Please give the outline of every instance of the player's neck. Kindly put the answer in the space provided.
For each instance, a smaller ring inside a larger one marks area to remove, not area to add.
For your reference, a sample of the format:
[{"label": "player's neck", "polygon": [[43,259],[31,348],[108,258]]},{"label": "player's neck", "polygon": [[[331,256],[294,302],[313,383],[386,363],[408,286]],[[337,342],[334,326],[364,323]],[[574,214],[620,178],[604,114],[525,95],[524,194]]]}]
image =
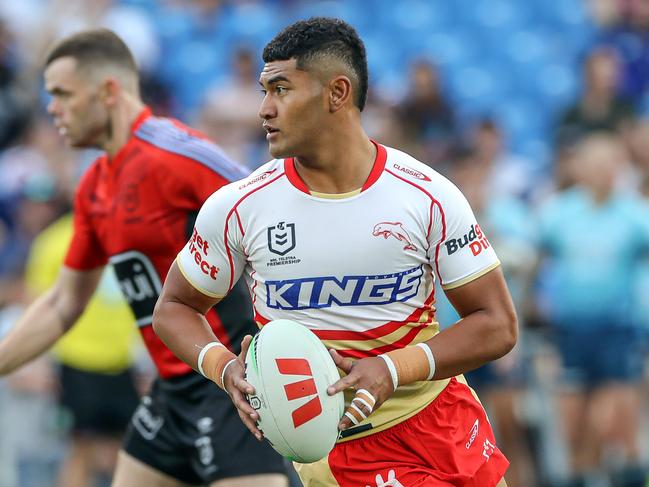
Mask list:
[{"label": "player's neck", "polygon": [[351,131],[335,131],[320,138],[317,149],[310,155],[296,157],[296,170],[309,189],[314,192],[330,194],[341,194],[350,192],[361,188],[366,181],[373,167],[376,156],[376,148],[359,124],[356,129]]},{"label": "player's neck", "polygon": [[102,145],[110,160],[122,149],[129,139],[131,135],[131,128],[138,116],[144,108],[142,101],[136,96],[124,93],[118,106],[116,106],[110,116],[110,132],[106,140]]}]

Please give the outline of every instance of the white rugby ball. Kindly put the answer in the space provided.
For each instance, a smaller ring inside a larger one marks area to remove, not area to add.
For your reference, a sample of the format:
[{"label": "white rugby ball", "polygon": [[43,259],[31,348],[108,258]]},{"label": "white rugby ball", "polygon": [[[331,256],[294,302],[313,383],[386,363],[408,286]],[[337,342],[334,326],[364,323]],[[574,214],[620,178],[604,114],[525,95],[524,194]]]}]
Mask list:
[{"label": "white rugby ball", "polygon": [[340,379],[339,372],[326,348],[314,333],[304,326],[290,320],[282,319],[269,322],[254,336],[246,357],[246,379],[255,389],[255,394],[248,396],[249,403],[259,414],[258,426],[276,451],[290,460],[301,463],[311,463],[324,458],[333,448],[338,436],[337,425],[344,412],[344,400],[342,392],[330,397],[326,391],[327,387]]}]

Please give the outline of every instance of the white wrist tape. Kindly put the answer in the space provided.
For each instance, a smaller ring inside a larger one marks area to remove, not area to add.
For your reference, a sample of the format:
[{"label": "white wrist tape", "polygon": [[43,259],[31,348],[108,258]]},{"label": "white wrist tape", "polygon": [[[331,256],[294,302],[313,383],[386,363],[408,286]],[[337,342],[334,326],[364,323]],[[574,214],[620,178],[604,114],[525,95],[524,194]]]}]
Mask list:
[{"label": "white wrist tape", "polygon": [[428,359],[429,363],[429,374],[426,380],[430,381],[433,377],[436,369],[436,363],[434,357],[430,348],[426,343],[422,342],[416,345],[424,350]]},{"label": "white wrist tape", "polygon": [[384,354],[377,356],[381,358],[385,361],[387,366],[390,373],[394,389],[395,390],[397,389],[399,381],[398,380],[398,376],[396,368],[394,363],[391,358]]},{"label": "white wrist tape", "polygon": [[216,346],[224,346],[224,345],[218,342],[211,342],[207,344],[201,349],[201,350],[198,357],[197,364],[198,371],[204,376],[206,377],[202,365],[205,355],[209,349],[210,349]]},{"label": "white wrist tape", "polygon": [[223,390],[227,391],[225,388],[224,379],[225,373],[227,369],[230,365],[236,361],[236,358],[234,358],[227,362],[223,369],[221,376],[221,383],[223,386]]}]

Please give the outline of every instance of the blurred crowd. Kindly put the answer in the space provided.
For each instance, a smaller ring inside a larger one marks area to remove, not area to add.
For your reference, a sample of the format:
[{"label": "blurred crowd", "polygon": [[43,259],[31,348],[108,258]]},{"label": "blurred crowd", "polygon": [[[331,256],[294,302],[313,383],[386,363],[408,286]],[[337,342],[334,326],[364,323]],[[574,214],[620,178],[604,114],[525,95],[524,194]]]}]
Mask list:
[{"label": "blurred crowd", "polygon": [[[514,353],[467,376],[490,412],[500,446],[513,463],[507,478],[509,487],[610,486],[645,486],[649,477],[649,258],[649,0],[459,0],[451,3],[444,0],[92,0],[0,0],[0,337],[8,331],[25,304],[42,290],[42,277],[57,272],[46,267],[63,258],[50,250],[68,238],[64,230],[53,235],[53,225],[67,225],[75,183],[97,153],[64,148],[44,109],[47,99],[42,86],[41,64],[52,41],[78,30],[99,25],[114,29],[131,47],[141,68],[143,97],[157,114],[174,116],[200,129],[251,170],[270,159],[257,111],[261,98],[258,83],[262,47],[284,24],[311,15],[339,16],[355,25],[366,42],[370,67],[370,94],[363,121],[368,133],[381,143],[402,149],[448,176],[467,195],[483,230],[500,257],[519,315],[522,336]],[[72,345],[0,382],[0,487],[73,486],[60,472],[74,446],[64,400],[60,401],[60,367],[83,361]],[[117,314],[102,312],[93,325],[109,329],[133,320],[122,309],[115,281],[107,273],[102,302]],[[134,337],[121,330],[115,338],[126,357],[115,359],[125,367],[133,365],[142,384],[152,373]],[[110,476],[110,455],[98,449],[94,485],[105,485]],[[442,296],[437,314],[442,327],[458,319]]]}]

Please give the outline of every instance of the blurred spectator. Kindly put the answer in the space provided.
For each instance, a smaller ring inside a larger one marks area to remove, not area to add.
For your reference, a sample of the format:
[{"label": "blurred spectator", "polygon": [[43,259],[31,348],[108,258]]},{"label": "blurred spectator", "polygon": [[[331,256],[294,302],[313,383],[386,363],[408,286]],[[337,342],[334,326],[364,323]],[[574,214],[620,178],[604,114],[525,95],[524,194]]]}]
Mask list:
[{"label": "blurred spectator", "polygon": [[643,191],[643,187],[649,183],[649,118],[644,118],[639,120],[634,124],[628,139],[628,143],[632,164],[633,162],[631,180],[629,185],[634,185],[637,190]]},{"label": "blurred spectator", "polygon": [[[386,145],[393,147],[405,148],[408,143],[413,144],[412,140],[409,141],[405,140],[404,131],[399,114],[393,105],[378,95],[376,91],[370,86],[368,90],[367,98],[365,108],[361,114],[363,125],[366,131],[371,138],[376,140],[380,140]],[[420,147],[414,150],[422,151]]]},{"label": "blurred spectator", "polygon": [[631,102],[617,94],[620,80],[621,69],[618,56],[612,49],[601,47],[590,52],[584,64],[583,75],[584,86],[581,98],[563,114],[556,131],[556,142],[559,150],[577,142],[584,136],[592,132],[600,131],[613,132],[623,132],[635,114]]},{"label": "blurred spectator", "polygon": [[404,99],[396,108],[405,138],[406,149],[421,160],[432,166],[436,166],[448,158],[450,149],[453,145],[456,137],[456,123],[454,111],[445,98],[442,90],[439,73],[434,65],[426,60],[420,60],[413,63],[409,72],[409,90]]},{"label": "blurred spectator", "polygon": [[628,482],[614,485],[642,485],[643,474],[638,469],[639,386],[643,372],[643,349],[645,334],[635,321],[634,309],[639,304],[633,301],[638,265],[649,253],[649,209],[646,202],[637,196],[616,191],[621,164],[628,158],[620,139],[611,135],[596,134],[585,139],[578,147],[575,162],[576,186],[560,193],[543,207],[540,214],[540,242],[547,255],[546,267],[543,274],[544,290],[543,307],[551,324],[556,345],[562,359],[561,412],[573,473],[582,483],[585,477],[600,468],[616,472]]},{"label": "blurred spectator", "polygon": [[600,42],[614,49],[619,58],[621,71],[620,76],[619,90],[620,94],[635,102],[639,101],[646,95],[646,91],[649,86],[649,3],[645,0],[626,0],[616,2],[617,12],[615,22],[611,22],[607,29],[603,31]]},{"label": "blurred spectator", "polygon": [[62,201],[54,180],[48,173],[32,174],[23,188],[16,202],[15,223],[5,235],[4,241],[0,241],[0,279],[11,279],[22,274],[32,240],[48,225],[58,217],[65,206]]},{"label": "blurred spectator", "polygon": [[[481,165],[476,159],[479,155],[471,150],[457,155],[452,164],[449,176],[467,198],[485,235],[497,251],[514,303],[521,303],[528,290],[536,260],[532,222],[529,210],[522,201],[505,192],[491,192]],[[523,396],[528,385],[529,368],[522,349],[525,345],[524,334],[524,315],[518,309],[521,334],[517,347],[506,356],[465,375],[470,386],[476,389],[484,404],[494,425],[500,448],[510,461],[510,467],[505,476],[508,487],[529,487],[535,485],[536,476],[523,418],[520,413]],[[439,291],[436,306],[440,324],[446,326],[457,321],[459,317],[447,301],[443,293]]]},{"label": "blurred spectator", "polygon": [[[67,334],[59,340],[54,349],[54,354],[59,363],[58,371],[60,404],[71,420],[71,446],[60,470],[58,485],[62,487],[85,487],[102,478],[107,486],[115,466],[122,436],[139,401],[132,370],[134,345],[138,343],[134,317],[122,296],[112,268],[107,268],[101,281],[83,316]],[[73,228],[72,214],[67,214],[46,228],[35,240],[30,251],[26,275],[26,284],[33,299],[45,291],[55,282],[72,236]]]},{"label": "blurred spectator", "polygon": [[542,181],[535,181],[532,188],[533,181],[529,169],[531,165],[527,160],[509,152],[502,129],[496,122],[487,118],[478,122],[470,132],[468,144],[474,153],[473,158],[474,163],[478,166],[474,171],[481,172],[485,187],[485,191],[489,194],[495,194],[522,199],[528,199],[531,195],[533,189],[540,189]]},{"label": "blurred spectator", "polygon": [[[259,69],[255,61],[256,57],[250,49],[240,48],[233,52],[232,67],[232,76],[213,86],[207,91],[205,105],[200,117],[201,121],[199,127],[203,131],[213,140],[217,142],[225,151],[239,161],[256,161],[260,163],[268,158],[264,134],[258,112],[261,98],[258,80]],[[256,155],[260,150],[261,145],[265,154],[260,158]]]},{"label": "blurred spectator", "polygon": [[27,123],[28,107],[24,94],[20,89],[18,82],[18,65],[12,51],[14,41],[4,22],[0,18],[0,151],[10,145],[21,132]]}]

